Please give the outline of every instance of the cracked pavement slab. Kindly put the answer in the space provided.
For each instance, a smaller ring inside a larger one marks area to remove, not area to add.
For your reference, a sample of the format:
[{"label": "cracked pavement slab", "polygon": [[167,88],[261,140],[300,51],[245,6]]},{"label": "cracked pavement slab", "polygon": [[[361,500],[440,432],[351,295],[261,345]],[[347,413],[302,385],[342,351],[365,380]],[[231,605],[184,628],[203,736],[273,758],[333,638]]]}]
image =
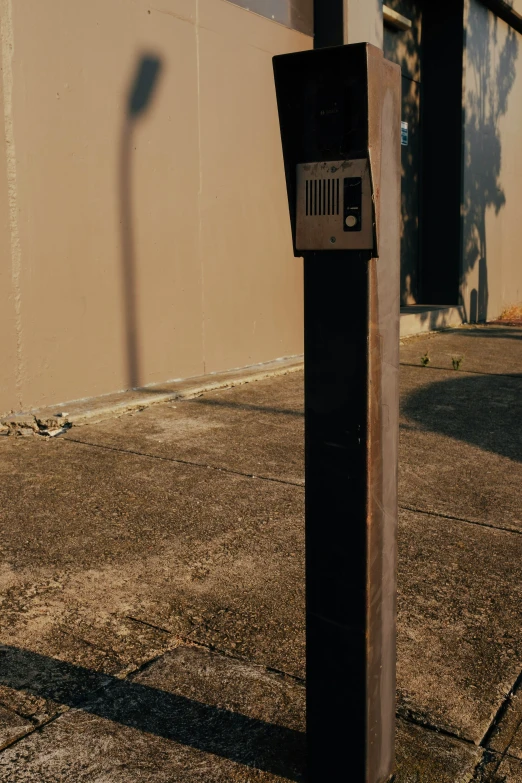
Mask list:
[{"label": "cracked pavement slab", "polygon": [[255,648],[255,658],[265,657],[270,665],[297,673],[303,669],[304,619],[302,488],[161,461],[60,441],[50,443],[43,450],[36,442],[16,438],[2,444],[3,545],[2,642],[57,657],[112,674],[168,649],[172,636],[187,636],[199,627],[206,637],[219,627],[228,647],[241,649],[238,633],[248,625],[250,645]]},{"label": "cracked pavement slab", "polygon": [[[27,731],[31,733],[0,755],[0,780],[55,781],[109,782],[132,779],[210,781],[279,780],[285,770],[252,768],[235,758],[217,757],[216,753],[150,732],[125,718],[129,682],[276,725],[299,712],[290,706],[303,683],[288,676],[288,695],[273,688],[278,669],[301,679],[304,675],[304,596],[302,372],[172,403],[159,404],[138,413],[74,428],[58,439],[0,437],[0,498],[3,528],[1,565],[0,666],[0,730],[8,743]],[[496,376],[402,366],[401,504],[418,510],[400,512],[398,674],[399,706],[397,783],[468,783],[483,753],[475,744],[486,734],[522,669],[520,557],[520,414],[520,377],[503,377],[499,370],[513,369],[520,338],[494,335],[484,350],[485,336],[460,338],[461,331],[429,338],[432,348],[439,339],[473,347],[476,364]],[[514,698],[488,739],[488,751],[516,772],[518,747],[517,702]],[[184,650],[197,650],[201,664],[189,663]],[[108,711],[106,695],[111,692],[116,706]],[[129,709],[136,722],[145,710]],[[247,689],[255,679],[265,690]],[[161,707],[175,709],[165,695]],[[471,520],[466,522],[444,518],[444,514]],[[33,734],[34,725],[51,722]]]},{"label": "cracked pavement slab", "polygon": [[486,779],[485,783],[522,783],[522,763],[519,761],[510,757],[505,757],[496,771],[496,781],[495,779],[488,781]]},{"label": "cracked pavement slab", "polygon": [[519,687],[507,702],[505,710],[488,740],[487,747],[495,751],[500,754],[508,754],[522,762],[522,690],[519,682]]},{"label": "cracked pavement slab", "polygon": [[399,719],[397,723],[396,740],[396,774],[393,783],[470,783],[477,766],[482,758],[482,749],[456,739],[420,727]]},{"label": "cracked pavement slab", "polygon": [[481,741],[522,669],[522,630],[519,609],[522,605],[522,586],[519,567],[507,568],[506,561],[518,564],[522,561],[522,535],[404,511],[400,514],[399,537],[398,623],[397,676],[400,714],[414,716],[416,720],[445,730],[476,743]]},{"label": "cracked pavement slab", "polygon": [[304,484],[304,454],[303,371],[297,371],[277,379],[265,379],[241,386],[208,393],[194,399],[175,402],[148,408],[121,418],[72,429],[66,438],[104,446],[219,467],[248,474],[267,476],[282,481]]},{"label": "cracked pavement slab", "polygon": [[[0,755],[0,781],[11,781],[15,775],[18,783],[37,781],[41,783],[108,781],[112,783],[141,779],[153,783],[188,779],[204,783],[225,782],[302,780],[304,749],[304,687],[290,678],[267,672],[265,668],[198,648],[183,646],[165,655],[127,681],[114,680],[85,699],[80,708],[71,709],[40,731],[27,737]],[[56,687],[52,677],[39,682],[41,693]],[[34,656],[34,668],[46,669],[44,657]],[[72,677],[81,675],[77,667],[70,667]]]},{"label": "cracked pavement slab", "polygon": [[24,736],[29,732],[33,730],[35,724],[26,717],[18,714],[4,707],[0,706],[0,750],[7,746],[12,740]]},{"label": "cracked pavement slab", "polygon": [[491,755],[482,762],[478,767],[476,777],[473,779],[473,783],[522,783],[522,762],[507,755],[503,756],[497,755]]},{"label": "cracked pavement slab", "polygon": [[[11,781],[13,774],[20,783],[37,780],[42,783],[109,781],[115,783],[141,778],[151,783],[181,780],[227,783],[253,781],[304,781],[305,691],[301,683],[246,661],[228,657],[197,647],[183,645],[165,655],[125,681],[112,680],[105,688],[100,687],[80,705],[74,707],[37,733],[33,733],[0,755],[0,781]],[[481,755],[481,749],[398,720],[397,732],[397,783],[451,783],[469,780]],[[46,693],[58,686],[53,670],[60,671],[60,664],[27,653],[34,669],[41,670],[40,691]],[[78,668],[69,666],[66,673],[72,679],[82,676]]]},{"label": "cracked pavement slab", "polygon": [[518,378],[471,375],[449,371],[433,371],[423,368],[401,367],[400,459],[399,482],[400,503],[417,509],[479,521],[490,525],[522,531],[522,506],[520,502],[520,488],[522,484],[522,429],[516,424],[522,421],[522,375]]}]

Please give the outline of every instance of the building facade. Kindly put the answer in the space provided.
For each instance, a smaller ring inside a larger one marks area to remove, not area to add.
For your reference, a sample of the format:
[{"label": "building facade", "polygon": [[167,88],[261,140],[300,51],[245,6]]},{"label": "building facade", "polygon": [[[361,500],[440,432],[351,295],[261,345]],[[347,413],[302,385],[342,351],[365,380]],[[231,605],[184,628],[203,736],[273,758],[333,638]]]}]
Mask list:
[{"label": "building facade", "polygon": [[302,266],[293,258],[271,62],[274,54],[312,48],[315,36],[349,42],[369,40],[402,65],[403,107],[409,142],[403,147],[402,278],[403,304],[461,304],[467,321],[491,319],[522,299],[520,183],[522,179],[522,2],[458,0],[433,3],[409,0],[339,0],[295,0],[33,0],[0,0],[1,78],[4,141],[0,154],[0,331],[3,346],[0,380],[0,412],[19,411],[263,362],[302,352]]},{"label": "building facade", "polygon": [[479,322],[494,319],[507,307],[522,302],[522,264],[518,247],[522,239],[520,220],[520,185],[522,174],[522,3],[484,2],[480,0],[442,0],[436,4],[419,0],[389,0],[389,7],[412,23],[408,29],[398,29],[391,18],[384,28],[384,54],[401,65],[403,77],[403,116],[409,127],[409,142],[403,149],[401,280],[403,305],[432,304],[461,305],[466,322]]}]

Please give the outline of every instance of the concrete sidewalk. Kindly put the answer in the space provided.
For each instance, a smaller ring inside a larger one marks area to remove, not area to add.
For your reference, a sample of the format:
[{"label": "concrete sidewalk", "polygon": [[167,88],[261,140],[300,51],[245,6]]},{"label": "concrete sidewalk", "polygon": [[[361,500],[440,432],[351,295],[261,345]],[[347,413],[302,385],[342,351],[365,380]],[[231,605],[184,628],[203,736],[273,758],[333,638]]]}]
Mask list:
[{"label": "concrete sidewalk", "polygon": [[[304,732],[303,436],[302,373],[295,372],[77,427],[58,438],[0,437],[2,532],[0,668],[0,783],[174,783],[303,780]],[[397,783],[522,783],[522,587],[521,571],[522,543],[522,328],[467,328],[411,339],[403,344],[400,489]],[[346,737],[346,781],[350,781],[350,737]]]}]

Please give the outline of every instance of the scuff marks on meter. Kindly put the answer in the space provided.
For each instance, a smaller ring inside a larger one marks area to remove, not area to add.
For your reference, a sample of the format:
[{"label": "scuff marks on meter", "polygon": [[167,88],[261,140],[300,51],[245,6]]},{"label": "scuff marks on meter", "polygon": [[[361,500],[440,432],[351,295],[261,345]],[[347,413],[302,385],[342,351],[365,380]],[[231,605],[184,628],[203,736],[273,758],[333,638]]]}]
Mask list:
[{"label": "scuff marks on meter", "polygon": [[374,243],[374,215],[369,160],[365,158],[347,160],[298,164],[296,175],[296,249],[301,252],[316,250],[341,249],[348,250],[372,250]]}]

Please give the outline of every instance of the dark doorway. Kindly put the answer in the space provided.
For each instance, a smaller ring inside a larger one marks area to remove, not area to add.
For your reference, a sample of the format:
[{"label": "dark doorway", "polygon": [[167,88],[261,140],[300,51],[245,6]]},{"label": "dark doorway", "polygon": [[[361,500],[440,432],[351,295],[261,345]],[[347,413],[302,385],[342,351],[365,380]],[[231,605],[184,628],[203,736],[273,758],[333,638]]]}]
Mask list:
[{"label": "dark doorway", "polygon": [[462,114],[463,0],[440,0],[436,3],[425,0],[387,0],[385,8],[402,15],[403,19],[384,21],[384,52],[386,57],[400,65],[402,73],[402,119],[407,125],[407,142],[402,148],[401,305],[455,305],[459,303],[459,274],[461,259]]},{"label": "dark doorway", "polygon": [[423,303],[454,305],[459,304],[459,282],[462,258],[462,219],[461,215],[463,163],[463,57],[464,35],[464,0],[440,0],[436,3],[426,0],[423,3],[422,30],[422,73],[423,95],[421,110],[422,135],[421,230],[421,294]]},{"label": "dark doorway", "polygon": [[385,22],[384,33],[384,53],[386,58],[400,65],[402,73],[402,152],[401,233],[401,305],[412,305],[421,302],[420,286],[421,270],[420,245],[421,187],[422,154],[421,133],[422,67],[421,47],[422,35],[422,14],[420,3],[415,0],[388,0],[387,7],[399,13],[412,26],[407,29],[401,29],[401,21],[397,24]]}]

